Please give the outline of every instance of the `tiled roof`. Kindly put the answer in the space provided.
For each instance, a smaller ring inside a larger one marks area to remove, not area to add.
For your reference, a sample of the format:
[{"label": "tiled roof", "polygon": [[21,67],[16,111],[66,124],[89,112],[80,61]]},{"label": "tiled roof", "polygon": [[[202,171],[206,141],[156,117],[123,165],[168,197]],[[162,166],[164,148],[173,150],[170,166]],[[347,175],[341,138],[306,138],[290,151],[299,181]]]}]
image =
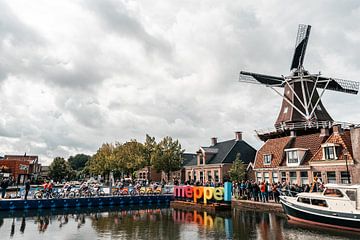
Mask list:
[{"label": "tiled roof", "polygon": [[212,148],[216,148],[218,149],[218,153],[206,163],[208,164],[229,163],[233,163],[233,162],[236,158],[237,154],[240,153],[240,159],[246,164],[253,162],[256,154],[256,150],[244,141],[243,140],[237,141],[234,138],[233,140],[223,141],[225,142],[220,142],[213,146]]},{"label": "tiled roof", "polygon": [[183,153],[182,157],[183,159],[183,166],[190,166],[197,165],[197,155],[195,154],[187,153]]},{"label": "tiled roof", "polygon": [[[235,160],[238,153],[240,153],[240,159],[246,164],[253,162],[256,154],[256,150],[244,141],[243,140],[237,141],[234,139],[226,141],[219,142],[213,146],[209,147],[202,147],[205,151],[211,148],[212,150],[216,149],[218,152],[211,155],[210,159],[207,159],[206,164],[212,164],[231,163]],[[197,160],[195,156],[195,159],[186,163],[184,161],[184,166],[192,166],[197,165]]]},{"label": "tiled roof", "polygon": [[[305,154],[304,158],[301,164],[302,165],[307,165],[310,160],[315,154],[321,146],[321,145],[326,139],[326,137],[320,137],[320,133],[313,133],[315,134],[311,134],[294,137],[287,148],[301,148],[308,149]],[[286,162],[284,158],[281,164],[282,165],[286,165]]]},{"label": "tiled roof", "polygon": [[[253,168],[269,168],[278,167],[281,163],[283,159],[284,155],[284,150],[289,143],[290,143],[291,137],[282,137],[280,138],[270,139],[266,141],[262,147],[258,150],[256,157],[255,163],[255,167]],[[264,165],[263,155],[268,155],[269,153],[272,157],[271,162],[272,163],[268,165]]]},{"label": "tiled roof", "polygon": [[[343,133],[339,134],[336,133],[332,133],[330,137],[324,142],[327,143],[336,143],[341,145],[343,149],[346,149],[349,153],[348,160],[353,160],[351,139],[350,132],[349,130],[345,130]],[[324,159],[322,149],[320,145],[319,148],[315,153],[313,157],[312,157],[310,161],[320,161]],[[337,153],[338,160],[339,159],[344,159],[343,152],[343,150],[342,150]]]}]

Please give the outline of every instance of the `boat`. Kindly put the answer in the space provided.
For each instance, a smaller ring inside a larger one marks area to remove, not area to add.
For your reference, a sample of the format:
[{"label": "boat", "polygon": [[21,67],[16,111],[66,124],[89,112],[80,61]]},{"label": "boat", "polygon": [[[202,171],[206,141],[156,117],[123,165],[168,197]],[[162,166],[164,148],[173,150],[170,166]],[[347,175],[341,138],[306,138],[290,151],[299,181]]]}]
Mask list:
[{"label": "boat", "polygon": [[319,225],[321,226],[353,231],[360,231],[360,184],[351,185],[343,184],[326,184],[323,192],[307,192],[299,193],[294,196],[280,196],[280,201],[285,212],[289,219],[295,221]]}]

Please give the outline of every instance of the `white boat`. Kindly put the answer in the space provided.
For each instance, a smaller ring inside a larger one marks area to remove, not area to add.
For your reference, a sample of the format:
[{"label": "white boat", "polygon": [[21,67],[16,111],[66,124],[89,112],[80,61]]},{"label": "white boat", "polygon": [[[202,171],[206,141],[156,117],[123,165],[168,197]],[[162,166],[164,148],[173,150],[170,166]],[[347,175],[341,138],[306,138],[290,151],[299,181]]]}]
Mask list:
[{"label": "white boat", "polygon": [[326,184],[323,192],[314,192],[310,193],[306,192],[297,194],[296,197],[280,196],[280,200],[284,210],[288,217],[292,220],[307,223],[315,224],[328,227],[350,230],[360,231],[360,185]]}]

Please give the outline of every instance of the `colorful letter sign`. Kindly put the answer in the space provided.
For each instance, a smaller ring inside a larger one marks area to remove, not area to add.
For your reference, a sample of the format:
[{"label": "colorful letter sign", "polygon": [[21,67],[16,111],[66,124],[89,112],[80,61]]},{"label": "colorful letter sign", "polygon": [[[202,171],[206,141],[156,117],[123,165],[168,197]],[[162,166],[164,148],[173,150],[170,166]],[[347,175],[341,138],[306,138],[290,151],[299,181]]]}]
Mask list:
[{"label": "colorful letter sign", "polygon": [[225,188],[223,187],[218,187],[214,188],[214,187],[192,186],[175,186],[174,189],[174,196],[180,198],[184,198],[193,199],[193,202],[196,203],[200,201],[201,199],[205,206],[209,201],[213,199],[217,201],[231,201],[231,183],[225,183]]}]

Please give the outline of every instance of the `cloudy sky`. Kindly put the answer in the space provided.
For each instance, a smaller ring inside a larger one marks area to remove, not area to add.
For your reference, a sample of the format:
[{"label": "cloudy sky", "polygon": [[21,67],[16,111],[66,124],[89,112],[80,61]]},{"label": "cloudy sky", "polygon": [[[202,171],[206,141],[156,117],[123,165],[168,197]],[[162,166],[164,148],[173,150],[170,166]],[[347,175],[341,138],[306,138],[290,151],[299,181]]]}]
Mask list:
[{"label": "cloudy sky", "polygon": [[[254,135],[254,129],[271,128],[279,111],[281,100],[272,90],[261,86],[238,83],[238,74],[241,69],[275,75],[288,74],[294,48],[298,23],[313,25],[304,66],[311,72],[321,71],[323,75],[359,81],[360,68],[360,1],[306,1],[245,1],[185,0],[179,1],[159,0],[155,1],[99,0],[7,0],[0,0],[0,153],[5,154],[38,154],[44,163],[57,156],[67,157],[80,152],[93,154],[103,142],[125,141],[132,138],[143,141],[146,133],[159,139],[167,135],[177,138],[188,152],[195,151],[199,146],[209,145],[210,137],[217,136],[220,141],[233,138],[236,130],[244,131],[244,139],[257,148],[262,144]],[[323,102],[334,119],[340,121],[360,123],[359,96],[326,91]]]}]

